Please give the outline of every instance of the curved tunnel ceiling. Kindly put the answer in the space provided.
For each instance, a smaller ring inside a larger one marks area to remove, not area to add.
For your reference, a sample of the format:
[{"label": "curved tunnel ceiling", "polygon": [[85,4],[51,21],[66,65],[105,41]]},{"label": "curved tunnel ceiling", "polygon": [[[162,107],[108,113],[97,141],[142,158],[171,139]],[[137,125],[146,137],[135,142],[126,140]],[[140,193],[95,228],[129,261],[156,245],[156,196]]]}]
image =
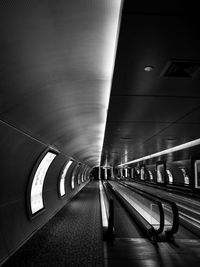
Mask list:
[{"label": "curved tunnel ceiling", "polygon": [[106,0],[52,1],[8,1],[0,2],[1,54],[1,88],[0,119],[46,144],[55,147],[63,153],[75,159],[91,166],[99,165],[104,135],[112,76],[121,5],[121,0]]}]

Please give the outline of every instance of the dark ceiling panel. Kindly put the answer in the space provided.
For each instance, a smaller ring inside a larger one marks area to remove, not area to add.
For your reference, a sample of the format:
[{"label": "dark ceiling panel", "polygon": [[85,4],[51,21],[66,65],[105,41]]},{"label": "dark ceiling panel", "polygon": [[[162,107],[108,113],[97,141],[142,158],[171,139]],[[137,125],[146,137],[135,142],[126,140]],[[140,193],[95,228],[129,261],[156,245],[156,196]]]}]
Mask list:
[{"label": "dark ceiling panel", "polygon": [[182,123],[186,123],[190,124],[191,123],[195,123],[199,124],[200,122],[200,105],[199,108],[195,109],[192,113],[189,114],[181,120]]},{"label": "dark ceiling panel", "polygon": [[[192,96],[200,96],[200,92],[196,86],[200,87],[200,74],[198,71],[193,78],[182,78],[164,77],[162,74],[170,60],[174,59],[186,61],[190,60],[199,62],[200,58],[200,53],[199,48],[200,44],[199,29],[199,20],[198,16],[169,16],[147,15],[126,15],[124,14],[121,27],[114,77],[112,91],[112,95],[118,94],[161,95]],[[152,72],[145,72],[144,67],[149,65],[154,67]]]},{"label": "dark ceiling panel", "polygon": [[176,141],[175,145],[179,145],[179,144],[188,142],[199,138],[200,128],[200,123],[196,124],[190,124],[184,123],[185,124],[178,123],[174,123],[176,124],[173,124],[169,127],[164,130],[157,135],[155,135],[159,138],[161,137],[164,139],[173,139],[173,137]]},{"label": "dark ceiling panel", "polygon": [[168,97],[164,97],[142,96],[126,96],[122,95],[120,96],[112,96],[110,102],[108,118],[108,122],[113,121],[124,121],[131,122],[129,121],[137,122],[135,121],[148,122],[154,122],[165,123],[169,122],[170,123],[179,119],[192,111],[200,105],[200,99],[196,98],[190,98]]},{"label": "dark ceiling panel", "polygon": [[[145,156],[192,140],[200,137],[200,131],[199,127],[200,117],[200,71],[199,67],[200,59],[200,34],[199,36],[200,23],[199,16],[196,8],[192,3],[185,5],[174,1],[166,4],[159,1],[144,4],[140,2],[125,0],[124,5],[112,86],[102,158],[102,165],[115,165]],[[171,77],[164,75],[170,64]],[[144,71],[145,66],[151,66],[153,71]],[[192,73],[192,75],[185,75],[186,72]],[[179,155],[183,154],[185,158],[184,151],[179,153]],[[185,68],[181,70],[180,67]]]},{"label": "dark ceiling panel", "polygon": [[[173,147],[182,144],[199,138],[200,128],[200,123],[198,124],[173,124],[157,134],[150,136],[150,138],[147,137],[147,133],[144,131],[142,134],[142,129],[145,130],[145,127],[141,125],[141,128],[138,124],[140,131],[141,129],[141,134],[138,138],[134,137],[130,140],[123,140],[125,141],[120,140],[120,142],[116,143],[113,142],[112,145],[106,144],[109,149],[107,152],[107,158],[116,165],[139,158]],[[183,153],[185,159],[184,151],[179,154],[180,158]],[[117,151],[119,154],[112,154],[113,151]],[[110,157],[109,155],[108,151],[111,151]],[[146,127],[147,130],[147,124]]]},{"label": "dark ceiling panel", "polygon": [[124,13],[139,14],[137,13],[147,14],[174,15],[191,14],[198,13],[198,4],[196,1],[192,1],[192,0],[190,2],[186,1],[182,1],[182,2],[175,0],[169,0],[166,2],[155,0],[152,2],[148,1],[142,2],[144,1],[139,1],[125,0],[124,3],[124,10],[123,8]]}]

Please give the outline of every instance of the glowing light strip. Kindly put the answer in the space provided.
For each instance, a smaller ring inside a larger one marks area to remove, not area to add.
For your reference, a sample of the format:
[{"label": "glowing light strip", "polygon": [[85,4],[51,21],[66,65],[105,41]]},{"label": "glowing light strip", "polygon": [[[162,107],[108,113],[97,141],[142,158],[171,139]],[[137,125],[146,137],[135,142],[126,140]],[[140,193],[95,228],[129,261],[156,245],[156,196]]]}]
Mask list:
[{"label": "glowing light strip", "polygon": [[69,160],[64,169],[62,172],[61,178],[60,181],[60,196],[64,196],[65,194],[65,179],[67,172],[73,161],[71,160]]},{"label": "glowing light strip", "polygon": [[102,223],[103,227],[108,227],[108,219],[107,217],[105,204],[103,194],[103,187],[101,181],[99,182],[100,196],[101,209],[102,219]]},{"label": "glowing light strip", "polygon": [[192,225],[200,229],[199,222],[200,224],[200,221],[188,215],[186,215],[186,214],[179,211],[179,217],[186,221]]},{"label": "glowing light strip", "polygon": [[[113,182],[109,182],[118,193],[134,208],[143,218],[153,226],[155,226],[155,227],[160,225],[160,222],[153,217],[154,212],[151,210],[146,206],[139,201],[135,196],[135,195],[130,194],[130,192],[126,189],[120,186],[120,185]],[[166,221],[164,222],[169,224],[169,222],[165,220]],[[148,210],[148,211],[146,210],[147,208]],[[149,213],[152,212],[151,214]]]},{"label": "glowing light strip", "polygon": [[107,38],[109,38],[109,45],[107,45],[104,49],[104,58],[105,60],[103,66],[102,66],[106,74],[106,77],[108,77],[108,82],[104,91],[102,95],[102,101],[103,105],[107,108],[104,109],[102,121],[103,121],[101,131],[100,139],[99,143],[100,151],[99,164],[97,165],[100,165],[102,152],[106,127],[107,118],[111,92],[112,82],[114,71],[115,62],[117,49],[117,45],[119,36],[119,31],[121,19],[122,10],[123,4],[123,0],[112,0],[114,1],[110,1],[110,5],[112,5],[112,11],[110,15],[110,19],[105,28],[106,30],[107,28],[106,34],[107,32]]},{"label": "glowing light strip", "polygon": [[[195,213],[195,214],[200,216],[200,212],[197,211],[189,207],[183,206],[185,205],[177,204],[178,207],[181,207],[191,212]],[[187,216],[187,215],[186,214],[186,216]],[[200,224],[200,221],[199,222]]]},{"label": "glowing light strip", "polygon": [[43,197],[43,187],[45,178],[48,170],[52,162],[56,156],[56,154],[48,151],[41,161],[34,175],[33,181],[32,181],[30,198],[31,204],[31,210],[32,214],[33,214],[40,210],[44,208]]},{"label": "glowing light strip", "polygon": [[131,163],[136,163],[141,161],[149,159],[163,155],[170,153],[171,153],[188,148],[198,145],[200,145],[200,138],[177,146],[158,152],[157,152],[147,156],[130,161],[119,165],[117,166],[120,167],[126,165],[133,164]]}]

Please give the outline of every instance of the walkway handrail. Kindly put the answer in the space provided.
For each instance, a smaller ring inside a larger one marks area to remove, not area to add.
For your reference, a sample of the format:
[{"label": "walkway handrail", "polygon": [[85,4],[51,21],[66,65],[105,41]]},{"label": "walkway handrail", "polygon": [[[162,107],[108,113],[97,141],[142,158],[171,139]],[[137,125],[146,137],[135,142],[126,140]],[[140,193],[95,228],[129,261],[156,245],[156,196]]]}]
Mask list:
[{"label": "walkway handrail", "polygon": [[[154,227],[137,211],[136,210],[113,186],[109,183],[107,183],[108,187],[113,191],[118,199],[122,204],[125,208],[131,217],[136,221],[138,225],[141,229],[147,238],[148,237],[154,244],[157,240],[157,234],[158,234]],[[162,209],[162,205],[160,205],[161,211]],[[165,224],[162,222],[162,218],[161,220],[161,224]]]},{"label": "walkway handrail", "polygon": [[114,203],[113,198],[109,195],[108,191],[103,182],[100,182],[102,186],[102,190],[104,191],[103,201],[104,201],[106,211],[107,219],[107,227],[105,227],[103,235],[105,240],[113,240],[114,236]]},{"label": "walkway handrail", "polygon": [[[162,233],[164,228],[164,213],[162,203],[153,197],[149,195],[145,194],[145,192],[135,192],[138,194],[144,197],[152,202],[153,202],[158,206],[160,217],[160,225],[158,229],[155,229],[155,232],[158,234]],[[125,184],[118,182],[122,185],[128,187],[127,185],[123,185]]]},{"label": "walkway handrail", "polygon": [[107,238],[109,239],[113,239],[114,237],[114,201],[112,197],[110,195],[107,188],[107,183],[103,182],[103,185],[106,195],[109,205],[108,216],[108,223]]},{"label": "walkway handrail", "polygon": [[176,203],[167,199],[157,196],[156,196],[153,194],[144,190],[137,188],[131,185],[129,185],[119,182],[122,185],[128,188],[133,191],[142,192],[159,200],[163,202],[168,203],[171,207],[173,214],[173,221],[171,229],[168,229],[166,232],[167,236],[173,236],[173,234],[177,232],[179,227],[179,216],[178,209]]}]

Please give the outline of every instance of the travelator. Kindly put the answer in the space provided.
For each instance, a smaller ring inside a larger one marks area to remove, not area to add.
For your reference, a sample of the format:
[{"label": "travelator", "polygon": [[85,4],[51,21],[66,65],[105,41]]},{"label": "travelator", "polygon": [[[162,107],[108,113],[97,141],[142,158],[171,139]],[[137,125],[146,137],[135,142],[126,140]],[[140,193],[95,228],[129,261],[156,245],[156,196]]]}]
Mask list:
[{"label": "travelator", "polygon": [[175,202],[165,199],[161,197],[137,188],[124,184],[120,182],[108,181],[100,181],[101,209],[102,211],[102,202],[104,202],[105,212],[107,219],[107,226],[103,226],[104,240],[114,240],[114,202],[112,196],[112,192],[116,196],[128,213],[134,222],[139,226],[145,237],[149,239],[152,243],[161,242],[169,242],[174,241],[174,234],[178,231],[179,225],[179,215],[177,206]]},{"label": "travelator", "polygon": [[106,240],[110,240],[110,241],[114,239],[114,201],[110,194],[106,185],[101,181],[99,183],[100,194],[101,212],[102,221],[103,233],[103,239]]}]

